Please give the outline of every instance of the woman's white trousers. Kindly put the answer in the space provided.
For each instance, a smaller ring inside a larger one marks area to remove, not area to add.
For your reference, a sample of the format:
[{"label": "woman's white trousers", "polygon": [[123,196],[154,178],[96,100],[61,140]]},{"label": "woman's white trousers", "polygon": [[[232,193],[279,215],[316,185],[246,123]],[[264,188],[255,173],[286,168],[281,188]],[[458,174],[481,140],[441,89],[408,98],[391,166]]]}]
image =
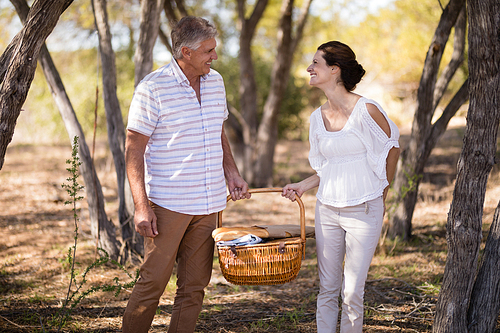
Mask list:
[{"label": "woman's white trousers", "polygon": [[317,301],[317,333],[336,333],[339,309],[339,295],[341,291],[342,301],[342,312],[340,326],[340,333],[361,333],[363,324],[363,308],[364,288],[370,264],[380,236],[383,219],[383,201],[381,197],[356,206],[339,208],[322,204],[318,200],[316,206],[315,230],[318,261],[318,270],[320,281],[320,289]]}]

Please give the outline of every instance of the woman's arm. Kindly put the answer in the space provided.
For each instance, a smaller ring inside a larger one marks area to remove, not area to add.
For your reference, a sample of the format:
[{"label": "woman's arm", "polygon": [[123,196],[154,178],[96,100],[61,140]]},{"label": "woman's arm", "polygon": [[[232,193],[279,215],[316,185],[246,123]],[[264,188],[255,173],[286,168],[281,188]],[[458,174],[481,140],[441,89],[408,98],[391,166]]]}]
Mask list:
[{"label": "woman's arm", "polygon": [[[386,175],[389,185],[384,190],[383,198],[385,203],[385,201],[389,187],[394,177],[396,170],[396,168],[400,153],[400,147],[393,147],[389,152],[386,161]],[[390,126],[387,120],[380,110],[373,104],[369,103],[367,105],[367,109],[370,115],[385,133],[389,138],[392,135]]]},{"label": "woman's arm", "polygon": [[300,198],[306,191],[318,186],[320,181],[320,177],[316,174],[315,174],[297,183],[287,184],[284,188],[283,186],[282,196],[287,198],[291,200],[291,201],[295,201],[295,197],[296,195]]},{"label": "woman's arm", "polygon": [[383,197],[384,201],[384,203],[391,183],[395,175],[397,165],[400,153],[400,148],[396,147],[393,147],[389,152],[386,161],[386,169],[387,179],[389,183],[389,184],[384,190]]}]

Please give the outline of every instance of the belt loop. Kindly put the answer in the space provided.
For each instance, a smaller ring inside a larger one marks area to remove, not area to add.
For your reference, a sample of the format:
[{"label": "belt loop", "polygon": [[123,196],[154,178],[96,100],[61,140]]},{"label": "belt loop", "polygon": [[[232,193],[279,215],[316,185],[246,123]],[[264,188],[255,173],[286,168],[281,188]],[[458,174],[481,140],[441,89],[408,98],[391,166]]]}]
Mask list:
[{"label": "belt loop", "polygon": [[368,214],[369,212],[369,207],[368,202],[365,202],[365,214]]}]

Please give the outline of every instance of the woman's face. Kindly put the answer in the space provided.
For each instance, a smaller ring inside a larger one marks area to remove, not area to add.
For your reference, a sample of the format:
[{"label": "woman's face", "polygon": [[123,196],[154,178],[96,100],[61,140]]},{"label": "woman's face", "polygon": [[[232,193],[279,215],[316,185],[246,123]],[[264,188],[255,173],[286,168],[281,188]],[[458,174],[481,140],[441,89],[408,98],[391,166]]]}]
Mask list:
[{"label": "woman's face", "polygon": [[310,75],[310,80],[309,84],[312,86],[317,86],[323,83],[328,82],[333,78],[334,70],[333,72],[334,66],[328,66],[323,56],[323,51],[317,51],[314,56],[311,64],[307,69],[307,71]]}]

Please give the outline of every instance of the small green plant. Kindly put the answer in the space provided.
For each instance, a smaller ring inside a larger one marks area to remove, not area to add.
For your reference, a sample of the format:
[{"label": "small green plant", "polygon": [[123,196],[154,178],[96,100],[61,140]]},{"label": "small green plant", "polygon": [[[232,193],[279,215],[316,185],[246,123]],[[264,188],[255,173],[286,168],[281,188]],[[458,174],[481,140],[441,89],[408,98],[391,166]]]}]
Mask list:
[{"label": "small green plant", "polygon": [[[397,208],[401,203],[404,198],[411,192],[417,190],[419,184],[423,177],[423,174],[416,174],[413,168],[409,167],[412,170],[409,172],[403,169],[403,172],[407,180],[407,185],[403,185],[400,190],[402,190],[396,195],[394,195],[386,201],[386,212],[389,218],[390,219]],[[393,191],[393,184],[391,184],[390,190]]]},{"label": "small green plant", "polygon": [[[67,179],[68,183],[61,186],[65,188],[70,198],[65,204],[72,205],[73,217],[75,228],[74,244],[69,249],[65,260],[62,261],[63,266],[70,268],[70,280],[66,297],[61,308],[53,318],[49,322],[50,326],[57,327],[59,333],[71,317],[71,313],[80,302],[88,296],[98,291],[110,292],[114,292],[116,298],[123,289],[133,288],[139,276],[138,268],[134,278],[120,263],[110,259],[108,254],[104,249],[98,248],[99,257],[84,270],[79,277],[76,270],[75,265],[79,265],[76,261],[76,254],[78,239],[78,225],[79,219],[77,206],[77,202],[84,198],[78,194],[84,187],[78,183],[80,161],[78,155],[78,137],[75,135],[72,150],[72,159],[69,159],[65,162],[70,165],[67,169],[71,176]],[[116,265],[127,274],[131,281],[124,284],[120,283],[118,277],[113,278],[113,283],[94,286],[84,290],[84,287],[87,281],[87,276],[91,270],[105,265],[109,263]]]}]

